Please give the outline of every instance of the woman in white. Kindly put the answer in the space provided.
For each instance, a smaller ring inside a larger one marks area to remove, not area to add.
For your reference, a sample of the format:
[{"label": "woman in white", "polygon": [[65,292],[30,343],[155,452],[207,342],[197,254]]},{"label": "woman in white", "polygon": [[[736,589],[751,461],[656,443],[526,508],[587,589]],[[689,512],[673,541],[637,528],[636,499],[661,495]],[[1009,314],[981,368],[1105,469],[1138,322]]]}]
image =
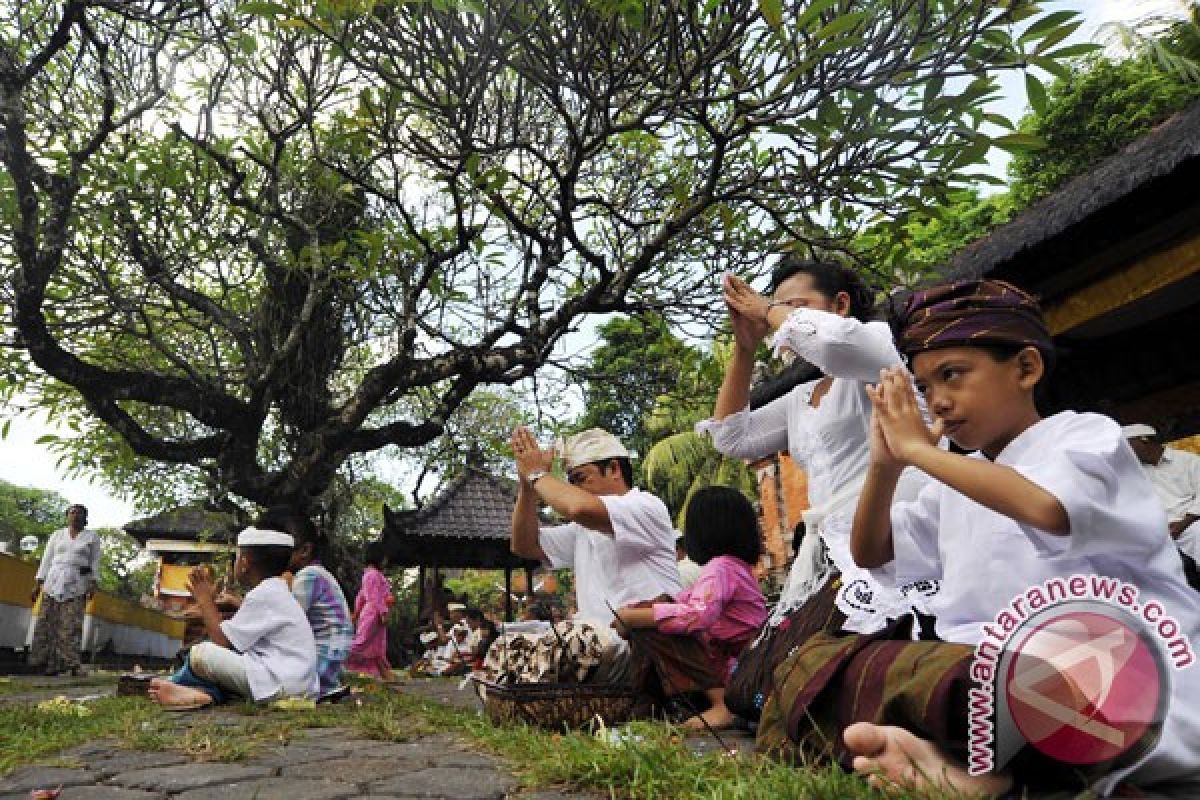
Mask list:
[{"label": "woman in white", "polygon": [[87,529],[87,508],[77,504],[67,508],[67,527],[55,531],[48,540],[36,577],[37,584],[32,592],[31,600],[36,603],[40,593],[42,597],[40,612],[37,618],[30,657],[30,665],[43,666],[47,676],[70,670],[74,674],[80,674],[80,649],[86,603],[95,590],[101,558],[101,544],[96,532]]},{"label": "woman in white", "polygon": [[[899,590],[883,588],[867,572],[858,568],[849,555],[849,537],[854,510],[868,464],[871,406],[863,384],[877,382],[880,368],[902,364],[887,323],[870,320],[874,304],[872,293],[856,273],[838,264],[802,260],[786,255],[773,271],[770,301],[737,277],[725,276],[724,294],[735,338],[735,349],[717,398],[712,419],[699,423],[697,430],[711,434],[716,449],[728,456],[754,460],[786,449],[807,472],[810,509],[804,513],[806,536],[768,626],[777,625],[786,614],[801,607],[823,587],[836,569],[842,576],[835,603],[846,618],[843,630],[867,634],[882,629],[887,621],[924,608],[922,599],[936,591],[936,584],[928,583]],[[797,355],[820,369],[825,376],[796,387],[786,395],[752,411],[748,407],[755,348],[772,330],[774,351],[786,359]],[[925,478],[910,469],[904,480],[905,497],[914,496]]]}]

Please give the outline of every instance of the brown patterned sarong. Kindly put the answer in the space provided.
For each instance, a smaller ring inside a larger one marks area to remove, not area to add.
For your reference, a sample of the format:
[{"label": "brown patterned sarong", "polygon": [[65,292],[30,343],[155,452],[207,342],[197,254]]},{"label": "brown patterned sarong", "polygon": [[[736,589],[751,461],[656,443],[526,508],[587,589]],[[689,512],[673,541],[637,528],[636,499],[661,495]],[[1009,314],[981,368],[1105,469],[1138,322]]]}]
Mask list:
[{"label": "brown patterned sarong", "polygon": [[80,653],[83,625],[87,600],[86,596],[62,600],[56,600],[43,593],[41,600],[40,612],[37,618],[30,654],[29,663],[34,666],[43,666],[50,673],[80,668]]},{"label": "brown patterned sarong", "polygon": [[767,699],[773,691],[773,671],[817,632],[837,633],[847,618],[836,606],[836,598],[841,585],[840,573],[834,573],[817,593],[810,597],[804,605],[790,612],[776,626],[766,629],[758,640],[743,651],[727,688],[725,702],[733,712],[746,719],[758,720]]},{"label": "brown patterned sarong", "polygon": [[634,632],[630,640],[630,646],[635,660],[634,673],[636,687],[646,690],[651,696],[672,697],[685,693],[705,690],[724,686],[726,655],[707,647],[694,636],[666,634],[653,629],[639,629]]},{"label": "brown patterned sarong", "polygon": [[757,736],[758,749],[813,759],[831,758],[848,767],[850,759],[840,734],[850,724],[861,721],[904,727],[921,738],[932,740],[953,757],[965,757],[967,744],[968,694],[972,684],[969,672],[975,650],[969,645],[896,639],[906,627],[902,622],[874,635],[840,635],[817,633],[778,666],[774,674],[774,690],[763,711]]}]

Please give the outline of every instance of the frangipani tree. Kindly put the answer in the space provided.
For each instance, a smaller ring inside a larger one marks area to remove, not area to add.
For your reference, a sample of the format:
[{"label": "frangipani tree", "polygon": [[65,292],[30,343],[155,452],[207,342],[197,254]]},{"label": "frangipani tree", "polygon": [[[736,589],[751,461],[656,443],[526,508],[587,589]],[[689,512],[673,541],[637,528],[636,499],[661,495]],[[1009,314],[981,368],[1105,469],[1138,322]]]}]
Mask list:
[{"label": "frangipani tree", "polygon": [[21,394],[84,436],[63,452],[79,468],[101,470],[118,486],[153,462],[193,475],[213,490],[257,504],[316,504],[346,461],[386,448],[410,449],[432,442],[477,387],[519,383],[563,351],[562,341],[589,315],[650,309],[695,323],[720,313],[715,272],[758,263],[767,251],[797,242],[834,248],[861,223],[900,216],[966,181],[992,145],[1029,146],[1023,134],[989,134],[987,105],[1000,71],[1057,64],[1071,15],[1047,14],[1033,0],[734,0],[717,3],[514,0],[205,2],[201,0],[2,0],[0,40],[0,256],[6,397]]}]

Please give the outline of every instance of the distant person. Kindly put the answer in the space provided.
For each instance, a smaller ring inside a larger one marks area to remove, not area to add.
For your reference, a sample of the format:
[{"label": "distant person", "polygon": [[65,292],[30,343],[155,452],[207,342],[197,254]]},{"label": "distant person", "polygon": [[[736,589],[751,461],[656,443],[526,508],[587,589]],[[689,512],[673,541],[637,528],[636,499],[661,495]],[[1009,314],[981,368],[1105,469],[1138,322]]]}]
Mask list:
[{"label": "distant person", "polygon": [[83,505],[73,504],[66,511],[66,527],[56,530],[48,540],[36,576],[36,585],[31,594],[31,601],[37,604],[38,596],[42,597],[40,612],[37,617],[29,664],[43,667],[45,675],[56,675],[68,671],[75,676],[82,672],[80,654],[86,604],[96,590],[102,547],[98,534],[87,528],[88,510]]},{"label": "distant person", "polygon": [[1122,428],[1123,433],[1141,464],[1167,514],[1169,534],[1182,554],[1192,561],[1191,568],[1200,557],[1200,505],[1200,456],[1162,444],[1155,428],[1144,424],[1134,424]]},{"label": "distant person", "polygon": [[292,574],[291,591],[308,619],[316,641],[317,653],[317,669],[320,682],[319,698],[332,700],[346,694],[349,689],[340,682],[343,666],[349,655],[354,637],[352,615],[341,587],[334,576],[320,563],[326,549],[327,540],[319,532],[309,517],[286,507],[269,508],[257,521],[256,526],[261,529],[277,530],[292,534],[295,544],[289,565]]},{"label": "distant person", "polygon": [[354,612],[355,632],[350,655],[345,664],[346,669],[381,678],[387,682],[395,679],[387,657],[387,621],[394,599],[389,581],[381,570],[382,558],[369,552],[360,588],[356,596]]},{"label": "distant person", "polygon": [[281,531],[247,528],[238,535],[234,572],[239,585],[248,590],[235,616],[224,622],[215,602],[216,588],[211,572],[204,566],[191,569],[188,588],[196,602],[210,640],[196,644],[190,650],[182,668],[168,679],[152,679],[149,690],[150,698],[168,710],[191,710],[222,702],[234,696],[262,702],[289,697],[317,697],[320,685],[317,673],[317,650],[312,627],[281,576],[287,569],[292,556],[294,537]]}]

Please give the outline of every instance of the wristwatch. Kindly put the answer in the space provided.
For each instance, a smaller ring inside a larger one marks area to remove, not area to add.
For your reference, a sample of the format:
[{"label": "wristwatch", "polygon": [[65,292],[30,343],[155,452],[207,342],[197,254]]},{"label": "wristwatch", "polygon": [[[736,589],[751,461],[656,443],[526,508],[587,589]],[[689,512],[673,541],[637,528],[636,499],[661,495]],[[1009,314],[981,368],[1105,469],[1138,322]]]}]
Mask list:
[{"label": "wristwatch", "polygon": [[546,470],[536,470],[531,472],[526,476],[526,480],[531,486],[536,483],[536,481],[544,477],[550,473]]}]

